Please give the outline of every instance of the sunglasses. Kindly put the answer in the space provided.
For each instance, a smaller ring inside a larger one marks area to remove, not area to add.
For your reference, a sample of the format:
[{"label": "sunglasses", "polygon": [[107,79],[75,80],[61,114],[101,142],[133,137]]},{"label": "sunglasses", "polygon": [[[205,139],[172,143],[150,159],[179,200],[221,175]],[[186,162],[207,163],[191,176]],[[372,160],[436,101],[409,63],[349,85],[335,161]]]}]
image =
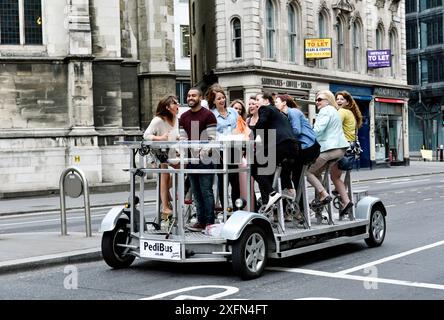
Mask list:
[{"label": "sunglasses", "polygon": [[327,99],[324,98],[318,98],[314,101],[319,102],[320,102]]}]

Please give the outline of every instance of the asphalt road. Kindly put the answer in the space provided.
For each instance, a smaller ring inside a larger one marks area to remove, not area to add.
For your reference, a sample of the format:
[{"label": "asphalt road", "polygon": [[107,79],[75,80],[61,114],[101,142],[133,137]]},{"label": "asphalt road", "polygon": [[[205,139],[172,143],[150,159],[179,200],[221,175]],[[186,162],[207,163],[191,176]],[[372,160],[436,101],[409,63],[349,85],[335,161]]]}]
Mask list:
[{"label": "asphalt road", "polygon": [[[269,261],[268,268],[260,278],[249,281],[242,281],[233,274],[230,263],[204,264],[180,264],[142,261],[136,260],[130,268],[122,270],[112,270],[102,261],[72,265],[66,265],[13,274],[0,275],[0,299],[104,299],[172,299],[176,298],[203,299],[272,299],[281,300],[304,299],[357,299],[396,300],[423,299],[444,300],[444,274],[441,267],[444,262],[444,220],[443,214],[444,192],[444,175],[375,181],[353,185],[355,189],[368,189],[370,194],[381,198],[388,211],[386,240],[381,247],[370,249],[361,241],[280,260]],[[9,217],[0,219],[0,231],[26,218],[27,225],[16,228],[27,228],[33,225],[32,219],[51,220],[46,217],[35,216],[31,217]],[[53,228],[60,228],[56,221],[49,221]],[[102,212],[98,211],[95,219],[98,223]],[[82,230],[83,220],[79,218],[79,230]],[[34,225],[45,224],[36,221]]]}]

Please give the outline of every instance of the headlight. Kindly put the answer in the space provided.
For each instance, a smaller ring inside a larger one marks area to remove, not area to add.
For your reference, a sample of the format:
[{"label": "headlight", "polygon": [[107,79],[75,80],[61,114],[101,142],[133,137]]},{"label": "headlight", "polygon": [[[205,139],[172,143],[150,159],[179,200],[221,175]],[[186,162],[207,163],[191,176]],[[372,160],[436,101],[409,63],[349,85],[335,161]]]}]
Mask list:
[{"label": "headlight", "polygon": [[240,210],[244,208],[245,208],[246,205],[246,201],[244,199],[240,198],[238,198],[235,202],[236,209],[237,207]]}]

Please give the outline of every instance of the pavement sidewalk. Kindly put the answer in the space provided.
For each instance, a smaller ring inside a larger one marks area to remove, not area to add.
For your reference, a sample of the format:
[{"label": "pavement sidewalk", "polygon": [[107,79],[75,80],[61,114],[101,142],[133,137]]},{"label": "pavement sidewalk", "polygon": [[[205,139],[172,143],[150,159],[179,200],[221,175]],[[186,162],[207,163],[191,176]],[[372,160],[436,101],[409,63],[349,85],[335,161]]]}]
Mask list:
[{"label": "pavement sidewalk", "polygon": [[[96,233],[90,238],[85,237],[85,233],[71,233],[63,238],[59,233],[16,233],[14,234],[0,234],[0,274],[5,272],[18,271],[55,264],[82,262],[96,260],[101,258],[100,248],[101,234]],[[351,179],[355,182],[360,182],[384,179],[392,179],[427,175],[444,174],[444,162],[434,162],[412,161],[409,166],[389,167],[391,168],[362,169],[353,171]],[[22,214],[34,212],[60,212],[60,198],[57,194],[51,196],[8,199],[0,200],[0,216],[7,216],[13,214]],[[125,202],[128,196],[128,192],[111,192],[105,193],[90,194],[91,207],[111,206]],[[67,209],[78,208],[83,208],[83,196],[76,199],[67,198]],[[145,191],[145,201],[149,202],[155,200],[155,189],[151,188]]]}]

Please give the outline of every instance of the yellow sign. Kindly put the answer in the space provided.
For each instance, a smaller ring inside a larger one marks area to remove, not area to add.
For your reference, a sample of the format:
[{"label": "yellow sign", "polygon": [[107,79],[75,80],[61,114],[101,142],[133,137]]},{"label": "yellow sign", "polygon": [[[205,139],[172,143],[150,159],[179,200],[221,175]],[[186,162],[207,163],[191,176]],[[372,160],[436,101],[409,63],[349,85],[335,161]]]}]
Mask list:
[{"label": "yellow sign", "polygon": [[305,58],[308,59],[320,59],[331,58],[332,56],[332,43],[331,38],[312,38],[310,39],[305,39]]},{"label": "yellow sign", "polygon": [[78,155],[74,157],[75,164],[76,163],[80,163],[80,155],[79,157]]}]

